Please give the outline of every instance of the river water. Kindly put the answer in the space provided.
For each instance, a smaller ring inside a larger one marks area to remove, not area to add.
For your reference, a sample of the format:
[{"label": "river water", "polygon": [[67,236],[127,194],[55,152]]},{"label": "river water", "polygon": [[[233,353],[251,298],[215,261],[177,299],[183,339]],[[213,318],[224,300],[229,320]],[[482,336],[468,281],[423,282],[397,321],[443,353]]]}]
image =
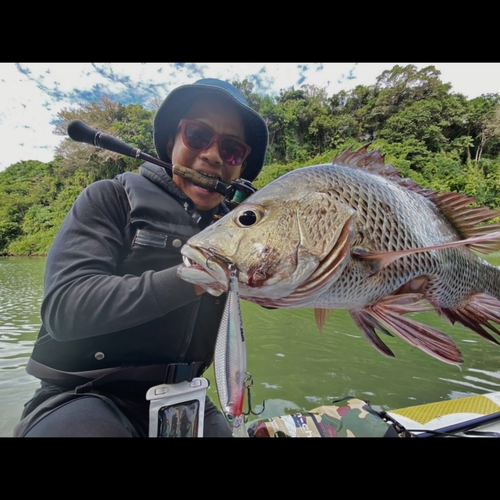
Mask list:
[{"label": "river water", "polygon": [[[419,313],[416,317],[420,321],[440,329],[454,338],[464,357],[464,362],[460,367],[448,365],[437,360],[399,339],[384,336],[384,340],[395,354],[397,358],[387,358],[377,352],[364,338],[355,326],[347,311],[336,311],[326,323],[322,335],[316,329],[313,310],[267,310],[243,301],[242,307],[247,346],[247,366],[253,377],[252,403],[257,411],[261,409],[262,400],[266,401],[263,417],[269,417],[299,411],[306,411],[345,396],[354,396],[370,401],[375,408],[387,410],[465,396],[500,391],[500,347],[486,341],[471,331],[460,326],[451,327],[434,313]],[[39,313],[43,291],[44,258],[0,258],[0,436],[11,436],[25,403],[32,395],[38,385],[38,380],[26,374],[25,367],[40,326]],[[217,402],[212,369],[205,374],[212,383],[208,394]],[[487,259],[500,266],[500,253]]]}]

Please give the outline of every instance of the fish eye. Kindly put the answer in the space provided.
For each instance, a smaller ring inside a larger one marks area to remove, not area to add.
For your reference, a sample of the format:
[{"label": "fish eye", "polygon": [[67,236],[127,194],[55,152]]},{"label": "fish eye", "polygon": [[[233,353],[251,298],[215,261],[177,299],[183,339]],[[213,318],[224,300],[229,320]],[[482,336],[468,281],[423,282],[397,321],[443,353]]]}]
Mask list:
[{"label": "fish eye", "polygon": [[256,207],[247,208],[243,211],[236,215],[235,220],[237,224],[241,227],[249,227],[254,225],[260,221],[263,215],[263,210]]},{"label": "fish eye", "polygon": [[245,226],[249,226],[254,225],[257,221],[257,216],[255,212],[250,210],[248,210],[244,212],[238,217],[238,221],[241,225]]}]

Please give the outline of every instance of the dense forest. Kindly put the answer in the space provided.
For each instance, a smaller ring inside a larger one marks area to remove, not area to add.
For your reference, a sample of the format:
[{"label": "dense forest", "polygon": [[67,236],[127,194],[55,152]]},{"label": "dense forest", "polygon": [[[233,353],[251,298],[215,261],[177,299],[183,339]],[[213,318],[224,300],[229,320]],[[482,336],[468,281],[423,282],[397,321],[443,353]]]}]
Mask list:
[{"label": "dense forest", "polygon": [[[403,176],[411,178],[423,187],[446,191],[459,191],[476,198],[478,203],[500,210],[500,94],[488,94],[469,100],[461,94],[453,93],[450,85],[441,81],[440,72],[431,66],[418,70],[413,64],[405,67],[397,66],[383,72],[372,86],[361,86],[329,96],[325,89],[309,85],[281,90],[277,97],[255,94],[251,81],[233,82],[243,93],[252,107],[266,119],[270,134],[269,146],[264,169],[254,184],[259,187],[290,170],[307,165],[326,163],[347,147],[371,143],[370,148],[378,148]],[[46,253],[67,212],[82,189],[96,180],[113,177],[119,173],[138,169],[140,161],[70,140],[65,133],[69,121],[76,118],[131,145],[153,154],[152,125],[155,111],[137,104],[125,106],[103,95],[98,102],[87,103],[60,111],[55,133],[61,135],[61,142],[52,162],[24,161],[12,165],[0,174],[0,255],[42,255]]]}]

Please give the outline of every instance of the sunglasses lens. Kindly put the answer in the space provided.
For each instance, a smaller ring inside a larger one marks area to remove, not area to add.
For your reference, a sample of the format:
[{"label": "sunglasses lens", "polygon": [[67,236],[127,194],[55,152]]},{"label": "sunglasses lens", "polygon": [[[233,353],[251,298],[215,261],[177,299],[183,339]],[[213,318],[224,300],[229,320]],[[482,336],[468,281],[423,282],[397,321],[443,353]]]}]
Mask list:
[{"label": "sunglasses lens", "polygon": [[220,152],[222,157],[224,161],[231,165],[236,166],[242,163],[246,153],[246,149],[243,144],[231,139],[225,139],[222,143],[220,147]]},{"label": "sunglasses lens", "polygon": [[220,138],[219,148],[220,154],[223,160],[230,165],[235,166],[241,165],[246,157],[249,149],[244,143],[226,136],[218,136],[209,128],[200,123],[185,120],[183,123],[183,139],[186,146],[194,150],[201,151],[209,147],[212,143],[215,137]]},{"label": "sunglasses lens", "polygon": [[213,138],[213,133],[208,129],[200,125],[194,123],[190,123],[185,125],[185,140],[188,146],[189,147],[196,150],[202,150],[208,147]]}]

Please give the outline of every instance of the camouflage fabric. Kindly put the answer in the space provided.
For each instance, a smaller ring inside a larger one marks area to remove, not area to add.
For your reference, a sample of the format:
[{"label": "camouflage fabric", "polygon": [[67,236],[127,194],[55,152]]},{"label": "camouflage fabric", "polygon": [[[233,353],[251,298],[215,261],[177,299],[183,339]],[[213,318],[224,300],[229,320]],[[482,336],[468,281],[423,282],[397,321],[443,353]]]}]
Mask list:
[{"label": "camouflage fabric", "polygon": [[248,429],[249,437],[382,437],[394,434],[390,423],[385,421],[367,402],[356,398],[347,398],[343,400],[334,401],[335,404],[328,406],[322,406],[305,413],[297,413],[290,415],[259,420],[251,424]]}]

